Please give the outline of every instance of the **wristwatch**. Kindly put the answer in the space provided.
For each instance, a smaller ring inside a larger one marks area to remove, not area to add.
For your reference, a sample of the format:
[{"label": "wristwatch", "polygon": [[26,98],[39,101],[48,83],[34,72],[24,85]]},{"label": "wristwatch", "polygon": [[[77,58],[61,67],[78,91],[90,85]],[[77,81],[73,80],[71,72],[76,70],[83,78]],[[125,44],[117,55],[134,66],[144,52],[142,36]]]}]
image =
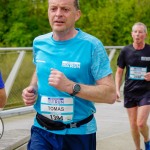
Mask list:
[{"label": "wristwatch", "polygon": [[75,95],[80,92],[81,88],[79,84],[77,84],[77,83],[73,85],[73,93],[69,94],[72,96],[76,96]]}]

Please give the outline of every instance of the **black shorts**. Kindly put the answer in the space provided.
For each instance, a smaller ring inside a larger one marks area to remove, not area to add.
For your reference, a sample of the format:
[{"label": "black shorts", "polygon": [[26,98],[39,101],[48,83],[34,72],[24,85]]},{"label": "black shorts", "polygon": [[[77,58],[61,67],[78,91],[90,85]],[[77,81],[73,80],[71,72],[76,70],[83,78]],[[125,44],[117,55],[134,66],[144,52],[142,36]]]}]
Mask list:
[{"label": "black shorts", "polygon": [[141,97],[135,97],[125,96],[124,101],[124,107],[126,108],[130,108],[138,106],[139,107],[145,105],[150,105],[150,97],[149,93],[147,93]]}]

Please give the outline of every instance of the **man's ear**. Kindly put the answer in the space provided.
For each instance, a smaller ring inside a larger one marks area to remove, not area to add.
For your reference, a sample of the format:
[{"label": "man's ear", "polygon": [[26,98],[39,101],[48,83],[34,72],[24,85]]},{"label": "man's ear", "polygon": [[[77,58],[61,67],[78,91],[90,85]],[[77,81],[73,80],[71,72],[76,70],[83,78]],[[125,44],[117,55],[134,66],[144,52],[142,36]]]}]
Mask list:
[{"label": "man's ear", "polygon": [[77,10],[76,14],[75,21],[79,20],[79,19],[81,15],[81,11],[79,10]]}]

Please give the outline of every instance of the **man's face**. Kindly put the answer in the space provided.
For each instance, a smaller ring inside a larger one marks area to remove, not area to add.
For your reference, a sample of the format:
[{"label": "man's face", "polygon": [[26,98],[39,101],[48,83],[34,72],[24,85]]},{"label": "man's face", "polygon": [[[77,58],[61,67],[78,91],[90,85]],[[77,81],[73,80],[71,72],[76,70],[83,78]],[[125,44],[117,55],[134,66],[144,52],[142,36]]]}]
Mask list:
[{"label": "man's face", "polygon": [[144,30],[144,27],[141,25],[135,25],[133,30],[131,34],[134,42],[135,43],[137,44],[144,43],[145,39],[147,35]]},{"label": "man's face", "polygon": [[54,32],[64,32],[69,30],[73,28],[74,28],[75,22],[79,19],[80,15],[80,11],[75,8],[74,4],[74,0],[49,0],[48,15],[50,24],[53,31]]}]

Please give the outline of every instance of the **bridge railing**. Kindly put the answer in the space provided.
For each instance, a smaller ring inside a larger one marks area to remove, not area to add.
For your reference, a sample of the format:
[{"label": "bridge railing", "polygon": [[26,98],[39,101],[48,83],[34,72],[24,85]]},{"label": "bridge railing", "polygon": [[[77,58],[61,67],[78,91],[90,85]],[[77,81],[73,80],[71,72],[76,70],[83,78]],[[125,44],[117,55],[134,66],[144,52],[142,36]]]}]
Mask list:
[{"label": "bridge railing", "polygon": [[[19,47],[15,48],[9,47],[11,48],[6,47],[8,48],[0,48],[0,69],[2,73],[5,84],[6,92],[8,99],[5,109],[9,109],[19,107],[24,106],[21,95],[22,94],[22,90],[29,84],[33,73],[35,68],[32,61],[32,47]],[[105,46],[109,56],[109,58],[111,62],[115,61],[117,60],[112,60],[116,57],[117,57],[119,50],[123,48],[123,46]],[[116,67],[116,62],[112,63],[112,68],[117,68]],[[115,73],[115,69],[114,70]]]}]

